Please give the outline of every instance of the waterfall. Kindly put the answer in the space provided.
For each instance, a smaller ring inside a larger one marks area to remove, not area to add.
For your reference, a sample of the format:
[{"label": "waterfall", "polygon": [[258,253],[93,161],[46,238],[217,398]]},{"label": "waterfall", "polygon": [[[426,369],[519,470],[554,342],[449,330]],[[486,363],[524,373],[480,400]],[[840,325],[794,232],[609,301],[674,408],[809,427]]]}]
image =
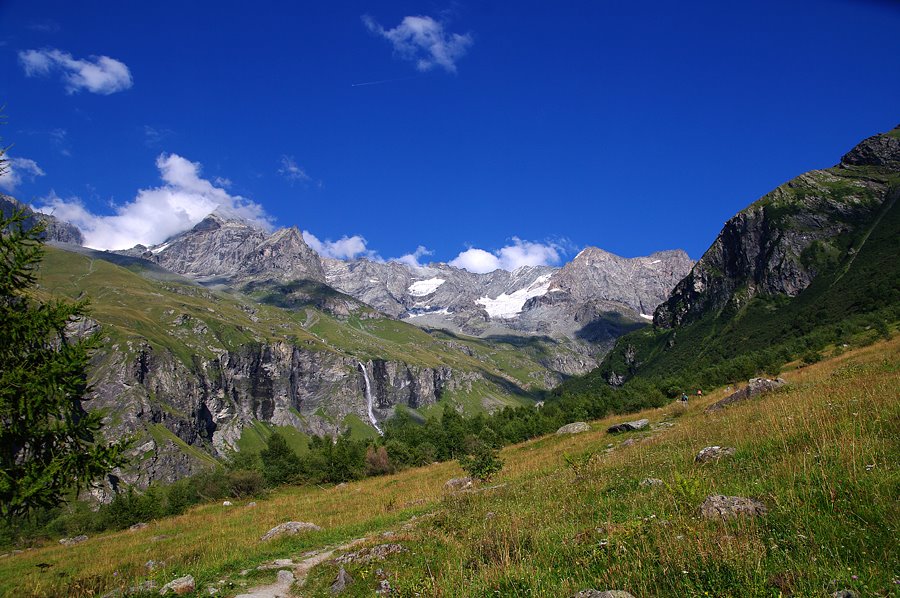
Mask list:
[{"label": "waterfall", "polygon": [[380,436],[384,434],[376,419],[374,412],[374,404],[375,398],[372,393],[371,386],[367,371],[364,364],[362,362],[358,362],[360,368],[364,376],[365,384],[365,395],[367,400],[368,416],[371,423]]}]

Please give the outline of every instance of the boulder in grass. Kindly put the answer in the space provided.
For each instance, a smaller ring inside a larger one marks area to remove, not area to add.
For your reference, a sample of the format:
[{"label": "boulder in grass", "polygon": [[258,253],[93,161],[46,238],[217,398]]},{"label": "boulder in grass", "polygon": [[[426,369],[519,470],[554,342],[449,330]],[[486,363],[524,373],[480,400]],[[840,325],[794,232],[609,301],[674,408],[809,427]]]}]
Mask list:
[{"label": "boulder in grass", "polygon": [[88,535],[80,535],[72,538],[64,538],[58,541],[62,546],[71,546],[88,540]]},{"label": "boulder in grass", "polygon": [[304,522],[291,521],[279,525],[269,530],[261,539],[261,541],[266,541],[283,536],[294,535],[301,532],[314,531],[321,531],[322,528],[312,523]]},{"label": "boulder in grass", "polygon": [[192,575],[188,575],[183,577],[173,580],[164,586],[160,591],[160,595],[165,595],[172,593],[177,596],[185,595],[194,592],[195,588],[195,581]]},{"label": "boulder in grass", "polygon": [[725,519],[743,516],[753,517],[767,514],[767,508],[764,503],[751,498],[736,496],[712,495],[706,498],[699,508],[702,516],[708,519]]},{"label": "boulder in grass", "polygon": [[590,431],[591,428],[590,425],[585,422],[574,422],[563,426],[558,429],[556,433],[557,435],[574,434]]},{"label": "boulder in grass", "polygon": [[736,453],[736,449],[732,447],[717,446],[710,446],[703,449],[696,455],[695,462],[702,463],[717,462],[723,458],[732,456]]},{"label": "boulder in grass", "polygon": [[587,589],[579,592],[571,598],[635,598],[633,595],[626,591],[620,590],[606,590],[602,591],[594,589]]},{"label": "boulder in grass", "polygon": [[343,592],[348,586],[354,582],[353,577],[342,567],[341,567],[335,579],[330,587],[330,592],[333,594],[338,594]]},{"label": "boulder in grass", "polygon": [[453,492],[472,489],[475,485],[475,480],[471,477],[462,477],[460,478],[455,478],[448,480],[445,484],[445,488],[449,491]]},{"label": "boulder in grass", "polygon": [[749,380],[748,385],[744,388],[737,391],[725,398],[707,407],[706,412],[711,412],[723,409],[729,406],[766,393],[779,388],[786,384],[782,378],[769,379],[765,378],[754,378]]},{"label": "boulder in grass", "polygon": [[614,425],[608,428],[607,433],[618,433],[641,430],[645,428],[649,425],[649,419],[640,419],[634,421],[626,422]]}]

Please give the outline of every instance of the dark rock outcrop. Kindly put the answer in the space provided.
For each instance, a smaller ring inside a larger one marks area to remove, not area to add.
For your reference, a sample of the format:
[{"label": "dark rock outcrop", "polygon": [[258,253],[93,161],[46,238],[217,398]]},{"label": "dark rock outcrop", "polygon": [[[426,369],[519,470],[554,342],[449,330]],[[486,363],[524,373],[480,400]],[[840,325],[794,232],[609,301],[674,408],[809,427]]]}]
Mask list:
[{"label": "dark rock outcrop", "polygon": [[0,212],[4,217],[8,217],[16,211],[23,210],[26,216],[25,227],[30,228],[39,223],[43,224],[45,229],[43,237],[46,241],[66,244],[81,245],[85,242],[80,230],[70,223],[60,220],[52,215],[36,212],[26,205],[11,197],[0,194]]}]

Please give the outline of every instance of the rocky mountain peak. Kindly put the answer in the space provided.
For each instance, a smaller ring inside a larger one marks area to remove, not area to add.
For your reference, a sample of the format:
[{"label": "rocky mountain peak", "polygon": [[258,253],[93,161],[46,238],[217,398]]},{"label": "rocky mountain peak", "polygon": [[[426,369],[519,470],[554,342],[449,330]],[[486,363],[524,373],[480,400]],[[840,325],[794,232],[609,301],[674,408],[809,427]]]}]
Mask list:
[{"label": "rocky mountain peak", "polygon": [[869,137],[861,142],[841,158],[841,166],[863,166],[896,167],[900,166],[900,126],[889,132]]}]

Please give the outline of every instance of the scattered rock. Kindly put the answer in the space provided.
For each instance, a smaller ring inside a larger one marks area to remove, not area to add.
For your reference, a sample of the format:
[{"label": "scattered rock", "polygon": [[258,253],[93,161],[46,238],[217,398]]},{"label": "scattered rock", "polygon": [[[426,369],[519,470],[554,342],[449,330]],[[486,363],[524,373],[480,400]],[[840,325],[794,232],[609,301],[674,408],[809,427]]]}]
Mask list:
[{"label": "scattered rock", "polygon": [[617,424],[608,428],[607,433],[617,433],[640,430],[646,428],[649,424],[649,419],[641,419],[633,421]]},{"label": "scattered rock", "polygon": [[187,575],[173,580],[164,586],[159,593],[161,595],[166,595],[171,592],[178,596],[188,594],[194,592],[195,588],[195,581],[192,575]]},{"label": "scattered rock", "polygon": [[279,525],[269,530],[261,539],[261,541],[267,541],[279,537],[289,535],[294,535],[301,532],[310,531],[321,531],[322,528],[312,523],[304,522],[291,521]]},{"label": "scattered rock", "polygon": [[257,504],[254,500],[246,505],[248,507],[256,507],[257,505]]},{"label": "scattered rock", "polygon": [[664,481],[660,479],[656,478],[646,478],[641,481],[639,485],[643,487],[662,486],[664,485]]},{"label": "scattered rock", "polygon": [[231,501],[225,500],[224,502],[223,500],[222,506],[228,507],[233,506],[233,503]]},{"label": "scattered rock", "polygon": [[392,593],[392,589],[388,580],[384,579],[379,582],[378,587],[376,594],[380,595],[384,595]]},{"label": "scattered rock", "polygon": [[128,530],[132,532],[142,530],[148,527],[149,527],[147,523],[143,522],[139,522],[129,527]]},{"label": "scattered rock", "polygon": [[387,538],[391,538],[395,536],[396,535],[395,532],[391,531],[386,531],[382,533],[381,536]]},{"label": "scattered rock", "polygon": [[704,448],[699,452],[695,458],[695,462],[700,463],[717,462],[723,458],[732,456],[736,453],[736,449],[732,447],[724,447],[716,445]]},{"label": "scattered rock", "polygon": [[859,598],[859,594],[853,590],[847,589],[843,589],[835,592],[831,595],[834,598]]},{"label": "scattered rock", "polygon": [[354,579],[346,571],[342,566],[330,588],[331,594],[338,594],[344,591],[346,587],[353,583]]},{"label": "scattered rock", "polygon": [[563,426],[558,429],[556,433],[557,435],[574,434],[590,431],[591,428],[590,425],[585,422],[574,422]]},{"label": "scattered rock", "polygon": [[763,378],[754,378],[749,380],[748,385],[744,388],[713,404],[706,408],[706,412],[713,412],[771,391],[781,387],[786,383],[782,378],[771,379]]},{"label": "scattered rock", "polygon": [[640,440],[635,438],[629,438],[627,439],[621,443],[621,447],[624,448],[632,446],[637,444],[641,441]]},{"label": "scattered rock", "polygon": [[492,519],[496,517],[496,514],[493,512],[487,512],[485,515],[485,519]]},{"label": "scattered rock", "polygon": [[735,496],[711,495],[706,498],[699,508],[702,516],[709,519],[722,519],[740,516],[758,516],[767,514],[767,507],[760,501],[750,498]]},{"label": "scattered rock", "polygon": [[650,428],[654,430],[663,429],[667,429],[675,426],[674,422],[664,421],[655,424],[651,424]]},{"label": "scattered rock", "polygon": [[586,589],[588,590],[583,590],[574,595],[572,598],[634,598],[634,596],[627,591],[617,590],[609,590],[601,591],[593,589]]},{"label": "scattered rock", "polygon": [[165,565],[165,561],[157,561],[150,559],[145,564],[145,568],[150,571],[153,571]]},{"label": "scattered rock", "polygon": [[64,538],[59,540],[59,544],[66,546],[71,546],[88,540],[88,535],[81,535],[71,538]]},{"label": "scattered rock", "polygon": [[466,490],[474,487],[475,483],[474,479],[471,477],[463,477],[459,478],[455,478],[448,480],[445,484],[445,488],[450,491],[457,491]]},{"label": "scattered rock", "polygon": [[345,554],[334,559],[335,562],[340,564],[361,563],[366,563],[375,560],[382,560],[391,555],[406,551],[407,549],[398,544],[383,544],[376,546]]}]

